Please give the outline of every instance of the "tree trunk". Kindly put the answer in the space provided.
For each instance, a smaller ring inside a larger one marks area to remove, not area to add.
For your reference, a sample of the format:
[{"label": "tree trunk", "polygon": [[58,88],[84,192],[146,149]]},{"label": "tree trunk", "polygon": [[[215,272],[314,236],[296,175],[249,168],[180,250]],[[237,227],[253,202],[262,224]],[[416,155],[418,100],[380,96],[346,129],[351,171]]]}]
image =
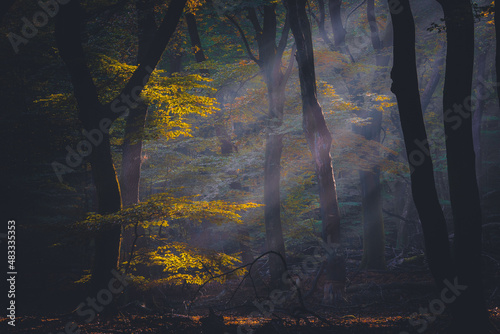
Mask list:
[{"label": "tree trunk", "polygon": [[[195,57],[197,63],[200,63],[206,60],[206,56],[204,54],[196,23],[196,19],[194,14],[188,12],[185,15],[186,22],[191,43]],[[200,69],[200,73],[204,74],[208,74],[210,72],[206,69]]]},{"label": "tree trunk", "polygon": [[[368,171],[363,170],[359,171],[361,187],[363,218],[363,256],[360,269],[375,269],[380,270],[386,268],[385,257],[385,243],[384,224],[382,212],[382,201],[380,179],[380,171],[375,160],[373,167]],[[387,66],[390,57],[380,53],[389,41],[381,41],[375,15],[374,0],[368,0],[367,9],[367,17],[371,32],[372,45],[376,53],[376,64],[379,68]],[[380,135],[382,124],[382,112],[374,109],[363,112],[361,116],[365,118],[371,118],[368,125],[355,127],[355,131],[364,137],[368,141],[372,140],[376,142],[380,142]],[[376,87],[376,80],[379,80],[385,74],[380,70],[376,70],[375,77],[372,87]],[[375,93],[379,90],[375,88]]]},{"label": "tree trunk", "polygon": [[342,22],[341,11],[342,0],[329,0],[328,2],[330,18],[333,32],[334,36],[334,44],[337,48],[345,45],[346,30],[345,30]]},{"label": "tree trunk", "polygon": [[[297,47],[297,59],[302,100],[303,118],[303,129],[314,160],[319,183],[319,191],[322,220],[322,236],[324,241],[330,244],[332,251],[328,259],[328,265],[335,267],[330,271],[331,275],[327,279],[335,280],[341,284],[327,283],[338,288],[343,289],[345,281],[345,264],[343,257],[336,253],[340,240],[340,215],[337,198],[335,182],[330,152],[332,137],[325,121],[324,115],[317,99],[313,49],[311,31],[305,8],[306,0],[286,0],[286,4],[290,21],[290,25]],[[344,275],[335,275],[343,272]]]},{"label": "tree trunk", "polygon": [[[123,205],[128,206],[138,203],[139,199],[140,174],[142,162],[142,144],[148,108],[147,104],[143,101],[139,101],[138,106],[130,110],[129,114],[126,121],[123,145],[122,164],[120,179]],[[152,42],[152,39],[157,28],[154,16],[154,8],[148,5],[145,0],[137,0],[136,4],[138,28],[138,48],[137,63],[138,65],[142,63]]]},{"label": "tree trunk", "polygon": [[[277,22],[275,10],[276,4],[264,5],[262,13],[263,17],[261,28],[255,8],[247,8],[248,18],[255,31],[259,54],[257,63],[262,70],[268,93],[268,116],[264,168],[264,193],[266,238],[267,250],[272,250],[278,252],[285,258],[285,247],[283,238],[280,211],[281,204],[280,195],[280,163],[282,151],[282,134],[277,132],[282,123],[285,99],[285,86],[291,71],[292,59],[288,68],[287,73],[283,74],[281,70],[283,52],[285,48],[289,29],[287,20],[285,24],[280,41],[276,46]],[[271,285],[275,288],[283,287],[282,277],[286,270],[285,266],[279,257],[271,254],[269,258]]]},{"label": "tree trunk", "polygon": [[[118,98],[106,106],[102,106],[99,102],[98,94],[85,58],[81,38],[81,26],[83,15],[82,9],[78,0],[74,0],[65,5],[60,7],[60,12],[56,19],[55,37],[59,53],[69,71],[78,107],[79,118],[83,124],[83,128],[91,135],[97,144],[93,144],[89,159],[98,199],[98,213],[103,214],[115,213],[122,208],[120,188],[112,159],[109,136],[107,130],[114,120],[121,115],[114,110],[115,102],[121,102]],[[153,37],[155,42],[147,51],[144,57],[144,62],[141,63],[118,96],[131,96],[132,90],[136,94],[140,94],[148,80],[152,69],[156,66],[181,16],[186,0],[180,0],[170,4],[162,24]],[[112,269],[116,269],[119,260],[121,225],[101,229],[96,240],[96,252],[93,268],[91,285],[94,292],[107,287],[112,276]]]},{"label": "tree trunk", "polygon": [[482,174],[482,161],[481,138],[481,129],[482,117],[485,105],[486,90],[484,85],[482,82],[486,74],[486,58],[488,51],[487,49],[478,56],[477,63],[476,102],[476,109],[473,114],[472,125],[473,129],[472,130],[475,158],[476,174],[476,178],[479,185],[481,184]]},{"label": "tree trunk", "polygon": [[[78,104],[79,118],[88,134],[95,134],[94,139],[97,144],[91,146],[91,152],[89,156],[94,184],[96,188],[98,203],[98,214],[108,214],[121,210],[121,198],[120,189],[111,155],[109,134],[99,130],[101,121],[103,108],[98,99],[97,91],[88,68],[81,42],[80,27],[82,14],[79,2],[76,0],[60,8],[61,12],[56,18],[56,42],[62,58],[66,64],[70,73],[76,99]],[[102,228],[96,239],[96,252],[93,265],[91,287],[93,291],[97,291],[107,286],[109,280],[112,276],[111,269],[116,268],[118,263],[120,243],[121,225]],[[100,143],[96,138],[101,138]]]},{"label": "tree trunk", "polygon": [[[392,23],[394,27],[394,53],[393,68],[391,72],[392,84],[391,90],[396,95],[405,146],[410,169],[412,195],[423,229],[427,260],[436,284],[440,289],[446,288],[444,280],[453,281],[453,269],[450,252],[445,218],[441,209],[435,185],[433,168],[421,106],[418,85],[415,50],[415,30],[413,17],[408,0],[400,0],[401,11],[396,14],[391,12]],[[389,6],[392,0],[388,0]]]},{"label": "tree trunk", "polygon": [[372,43],[373,48],[376,50],[380,50],[382,46],[381,41],[379,37],[378,28],[376,20],[375,11],[375,5],[374,0],[367,0],[367,19],[368,21],[371,34],[370,35]]},{"label": "tree trunk", "polygon": [[480,200],[475,171],[475,157],[473,148],[471,106],[471,92],[474,57],[474,20],[470,0],[440,0],[439,2],[443,8],[447,34],[447,54],[443,101],[444,123],[448,169],[449,188],[454,227],[454,260],[457,272],[458,282],[468,287],[458,299],[454,316],[454,328],[458,331],[481,333],[486,332],[488,320],[481,277],[481,230],[482,222]]},{"label": "tree trunk", "polygon": [[496,36],[495,39],[496,43],[495,44],[495,64],[496,78],[497,98],[500,108],[500,14],[498,8],[500,6],[497,6],[498,2],[495,1],[495,10],[494,14],[495,32]]},{"label": "tree trunk", "polygon": [[[122,161],[120,175],[120,182],[123,206],[126,207],[139,203],[140,199],[139,195],[140,189],[140,178],[142,163],[142,150],[146,119],[148,111],[148,107],[147,103],[143,101],[139,101],[137,107],[131,109],[127,117],[125,126],[124,139],[122,146]],[[137,64],[143,62],[157,27],[155,22],[154,13],[154,8],[146,3],[145,0],[139,0],[135,2],[137,14],[138,34],[138,45]],[[134,241],[137,237],[134,232],[136,229],[128,228],[123,230],[122,237],[122,244],[121,261],[129,261]],[[145,246],[136,242],[135,247]],[[139,228],[140,234],[143,235],[143,228]]]},{"label": "tree trunk", "polygon": [[438,85],[441,78],[442,68],[444,64],[445,60],[445,49],[446,48],[442,47],[437,56],[437,60],[433,64],[433,70],[430,78],[422,94],[422,111],[425,113],[431,101],[433,95]]},{"label": "tree trunk", "polygon": [[[280,213],[280,207],[281,203],[280,196],[280,162],[283,145],[282,144],[282,134],[267,134],[265,152],[264,175],[264,191],[266,238],[267,246],[267,250],[273,250],[285,255],[285,250]],[[284,265],[278,256],[270,255],[269,265],[270,265],[271,282],[273,287],[277,288],[282,286],[281,280],[282,275],[285,271]]]},{"label": "tree trunk", "polygon": [[326,19],[325,5],[324,0],[318,0],[319,13],[319,17],[315,16],[313,12],[312,14],[318,26],[318,30],[321,37],[325,43],[330,49],[331,51],[335,51],[335,46],[330,39],[327,32],[325,28],[325,17]]}]

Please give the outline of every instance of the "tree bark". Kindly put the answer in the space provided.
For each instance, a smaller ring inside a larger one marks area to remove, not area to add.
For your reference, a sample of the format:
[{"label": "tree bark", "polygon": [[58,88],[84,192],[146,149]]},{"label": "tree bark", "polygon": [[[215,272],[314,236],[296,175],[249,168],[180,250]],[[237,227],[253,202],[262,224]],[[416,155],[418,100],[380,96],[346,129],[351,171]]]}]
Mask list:
[{"label": "tree bark", "polygon": [[433,66],[433,70],[430,78],[422,94],[422,111],[425,113],[431,101],[433,95],[438,85],[441,78],[442,68],[444,64],[445,60],[445,49],[443,46],[437,55],[437,59],[432,66]]},{"label": "tree bark", "polygon": [[[201,63],[207,59],[203,51],[202,45],[197,26],[195,15],[192,13],[186,13],[185,16],[186,22],[191,43],[195,57],[197,63]],[[210,70],[204,69],[200,69],[200,73],[204,74],[208,74]]]},{"label": "tree bark", "polygon": [[375,5],[374,0],[367,0],[367,19],[368,21],[371,34],[370,35],[372,43],[373,48],[376,50],[380,50],[382,46],[381,41],[379,37],[378,27],[377,25],[375,13]]},{"label": "tree bark", "polygon": [[[144,61],[134,73],[119,96],[111,103],[105,106],[100,104],[97,90],[95,86],[86,61],[81,39],[81,26],[83,14],[78,0],[74,0],[65,5],[60,7],[60,12],[56,18],[56,25],[55,36],[60,55],[68,68],[78,106],[78,115],[84,129],[90,134],[99,132],[102,138],[97,144],[93,145],[89,158],[98,199],[98,212],[103,215],[119,211],[122,206],[120,188],[112,159],[109,135],[107,131],[100,131],[104,128],[108,129],[112,122],[121,115],[114,110],[114,102],[119,101],[124,97],[138,96],[148,81],[151,72],[158,62],[164,49],[178,22],[185,4],[186,0],[173,1],[170,5],[162,25],[154,36],[154,40],[144,57]],[[120,242],[121,226],[117,225],[103,228],[96,239],[96,252],[93,266],[91,286],[95,292],[106,287],[113,276],[111,270],[117,268],[120,251]]]},{"label": "tree bark", "polygon": [[486,74],[486,58],[488,51],[487,49],[478,56],[477,63],[477,77],[478,79],[476,83],[476,108],[473,114],[472,125],[473,129],[472,130],[475,158],[476,176],[477,182],[480,186],[482,177],[482,161],[481,138],[481,129],[482,117],[485,105],[486,90],[483,83],[479,82],[479,80],[483,81]]},{"label": "tree bark", "polygon": [[500,108],[500,14],[498,8],[498,3],[499,2],[495,1],[494,23],[495,23],[495,62],[496,82],[497,94],[497,98]]},{"label": "tree bark", "polygon": [[445,131],[449,187],[454,226],[454,260],[457,272],[458,282],[468,287],[458,299],[454,316],[454,328],[461,331],[482,333],[487,331],[488,320],[481,277],[481,247],[482,221],[479,192],[476,179],[475,158],[473,146],[471,104],[471,92],[474,57],[474,20],[470,0],[438,0],[443,9],[447,34],[447,50],[445,79],[443,97],[444,127]]},{"label": "tree bark", "polygon": [[[79,117],[85,131],[92,133],[100,129],[100,122],[102,118],[103,106],[99,103],[97,91],[88,68],[81,42],[81,33],[80,29],[82,13],[79,2],[75,0],[66,5],[62,6],[56,20],[56,41],[61,57],[68,67],[78,106]],[[121,210],[121,198],[120,189],[111,155],[109,134],[100,132],[102,139],[100,143],[92,147],[89,159],[91,165],[93,180],[96,190],[98,202],[98,213],[107,214]],[[121,225],[104,227],[96,238],[96,251],[93,264],[92,273],[91,290],[97,291],[105,287],[112,276],[111,269],[116,268],[118,263],[119,256]]]},{"label": "tree bark", "polygon": [[340,214],[338,204],[335,181],[330,152],[332,138],[326,123],[322,109],[317,99],[314,59],[311,31],[305,8],[306,0],[287,0],[285,2],[289,16],[291,29],[297,46],[297,53],[296,57],[298,65],[302,99],[303,121],[303,129],[314,160],[319,183],[319,193],[322,218],[322,236],[324,241],[332,245],[333,253],[329,255],[329,266],[333,266],[331,278],[342,284],[333,284],[337,287],[343,287],[345,282],[345,275],[336,275],[332,273],[345,273],[345,264],[343,257],[334,253],[340,242]]},{"label": "tree bark", "polygon": [[318,30],[321,37],[327,46],[333,51],[334,51],[335,47],[334,43],[331,41],[325,28],[326,14],[325,9],[325,5],[324,0],[317,0],[319,9],[319,17],[318,17],[311,12],[318,26]]},{"label": "tree bark", "polygon": [[[380,270],[386,268],[385,257],[385,243],[384,224],[382,210],[382,200],[380,180],[380,170],[375,161],[373,166],[369,171],[361,170],[359,173],[360,177],[363,215],[363,256],[360,269],[375,269]],[[389,41],[380,39],[375,15],[374,0],[368,0],[367,7],[367,16],[371,34],[372,45],[376,53],[375,63],[380,68],[387,66],[390,57],[382,54],[381,52],[384,47],[388,46]],[[372,109],[361,112],[361,117],[371,119],[368,125],[354,127],[355,131],[369,141],[380,142],[380,135],[382,124],[382,111]],[[376,70],[372,87],[376,87],[376,81],[385,75],[381,70]],[[379,90],[374,88],[375,93]]]},{"label": "tree bark", "polygon": [[[281,70],[281,57],[282,51],[279,51],[275,41],[277,28],[275,5],[264,6],[263,28],[260,32],[257,23],[253,18],[257,16],[254,10],[249,13],[256,32],[256,37],[259,48],[259,59],[262,63],[262,69],[268,92],[268,102],[269,108],[266,141],[264,168],[264,194],[267,249],[277,251],[285,258],[285,250],[280,213],[281,204],[280,187],[281,157],[283,145],[282,140],[283,135],[276,132],[282,124],[285,99],[285,91],[286,79]],[[277,287],[282,287],[282,276],[285,271],[284,265],[279,257],[270,254],[270,269],[272,286]]]},{"label": "tree bark", "polygon": [[[415,44],[415,27],[410,5],[408,0],[400,0],[401,11],[396,14],[391,12],[394,35],[394,57],[391,77],[393,81],[391,89],[396,96],[405,146],[410,169],[411,187],[413,198],[423,229],[427,260],[436,284],[440,289],[445,288],[444,280],[453,281],[454,272],[452,264],[445,218],[440,206],[435,184],[432,159],[431,159],[421,106],[416,65]],[[389,6],[392,0],[388,0]]]},{"label": "tree bark", "polygon": [[[139,101],[138,106],[130,110],[129,114],[126,121],[124,139],[122,147],[122,166],[120,176],[120,181],[122,196],[122,205],[129,206],[139,202],[140,173],[142,164],[142,147],[145,125],[148,109],[147,103]],[[138,0],[136,4],[138,28],[138,46],[137,65],[143,62],[157,27],[155,23],[154,10],[152,7],[148,7],[144,0]]]},{"label": "tree bark", "polygon": [[[281,204],[280,195],[280,164],[282,149],[282,135],[278,131],[282,124],[285,99],[285,87],[292,68],[292,59],[285,74],[281,69],[283,53],[286,47],[289,30],[288,17],[286,19],[279,42],[276,45],[277,27],[276,4],[264,5],[261,11],[263,18],[261,27],[255,7],[246,7],[247,17],[254,30],[259,52],[258,59],[253,55],[243,31],[234,18],[230,16],[226,16],[238,30],[243,40],[250,58],[261,68],[267,88],[268,104],[268,114],[264,168],[264,216],[266,231],[267,250],[279,252],[285,259],[285,247],[283,238],[280,211]],[[271,286],[278,288],[283,287],[282,277],[286,269],[280,258],[272,253],[269,258],[271,281]]]},{"label": "tree bark", "polygon": [[328,6],[332,28],[334,36],[334,44],[337,48],[345,45],[345,41],[346,31],[344,27],[342,22],[341,11],[342,0],[328,0]]}]

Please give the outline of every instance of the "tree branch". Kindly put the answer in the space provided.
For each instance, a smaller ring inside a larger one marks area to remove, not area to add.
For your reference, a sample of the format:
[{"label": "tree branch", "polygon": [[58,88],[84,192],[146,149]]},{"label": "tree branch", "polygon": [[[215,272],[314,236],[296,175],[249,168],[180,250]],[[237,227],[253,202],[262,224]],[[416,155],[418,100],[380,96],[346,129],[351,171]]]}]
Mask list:
[{"label": "tree branch", "polygon": [[[119,96],[122,97],[128,97],[132,96],[132,98],[139,96],[148,82],[152,72],[158,63],[171,37],[175,31],[181,16],[187,0],[172,0],[162,22],[155,34],[149,48],[144,57],[143,61],[134,72]],[[113,110],[113,104],[116,100],[107,105],[108,111],[108,117],[113,120],[119,117],[121,114]]]},{"label": "tree branch", "polygon": [[225,13],[225,17],[235,26],[239,33],[245,46],[245,47],[250,58],[252,60],[258,65],[260,66],[261,64],[260,60],[255,57],[252,52],[246,37],[243,30],[233,17]]},{"label": "tree branch", "polygon": [[288,19],[288,14],[286,14],[285,21],[280,39],[278,44],[277,51],[280,59],[284,52],[285,51],[288,40],[290,28],[289,17]]},{"label": "tree branch", "polygon": [[256,32],[256,34],[257,36],[263,32],[263,28],[261,27],[254,7],[250,7],[248,8],[247,9],[248,14],[247,18],[249,19],[253,26]]}]

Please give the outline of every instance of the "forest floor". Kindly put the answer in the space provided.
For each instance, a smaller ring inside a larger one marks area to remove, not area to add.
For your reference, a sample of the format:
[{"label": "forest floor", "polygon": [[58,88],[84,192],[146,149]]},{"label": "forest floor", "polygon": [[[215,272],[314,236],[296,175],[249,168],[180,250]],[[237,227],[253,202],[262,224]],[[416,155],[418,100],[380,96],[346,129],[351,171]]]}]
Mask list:
[{"label": "forest floor", "polygon": [[[168,294],[168,303],[163,303],[160,307],[152,307],[150,303],[156,303],[154,297],[148,302],[131,302],[120,308],[113,316],[97,317],[88,323],[74,313],[48,315],[44,313],[16,318],[16,327],[7,326],[8,319],[0,319],[0,333],[17,333],[51,333],[55,334],[70,333],[80,334],[115,333],[175,333],[198,334],[253,333],[285,333],[396,333],[400,334],[417,333],[444,333],[450,322],[450,317],[447,311],[442,312],[442,302],[435,290],[432,278],[424,264],[401,264],[384,271],[349,271],[345,299],[338,300],[332,305],[323,304],[324,277],[320,276],[315,290],[304,299],[304,310],[290,290],[290,301],[276,305],[270,302],[269,289],[256,289],[250,284],[239,285],[240,279],[234,278],[223,283],[210,282],[199,291],[196,287],[186,288],[179,287],[158,294]],[[500,328],[500,295],[497,291],[499,271],[495,270],[485,281],[490,318],[496,327]],[[314,275],[300,284],[303,296],[310,291]],[[216,316],[207,316],[210,308],[214,309]],[[352,270],[356,263],[348,263]],[[189,310],[187,306],[194,299]],[[69,323],[75,322],[74,329]],[[256,311],[260,307],[262,312]]]}]

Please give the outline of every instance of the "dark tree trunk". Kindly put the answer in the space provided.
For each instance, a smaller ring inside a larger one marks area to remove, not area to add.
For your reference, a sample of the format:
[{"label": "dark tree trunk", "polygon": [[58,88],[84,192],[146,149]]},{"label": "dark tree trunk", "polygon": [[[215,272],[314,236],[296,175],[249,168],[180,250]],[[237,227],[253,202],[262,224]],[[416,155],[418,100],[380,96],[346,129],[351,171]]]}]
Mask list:
[{"label": "dark tree trunk", "polygon": [[496,78],[497,98],[500,108],[500,17],[498,2],[495,1],[495,10],[494,14],[495,32],[496,36],[495,39],[496,43],[495,44],[495,64]]},{"label": "dark tree trunk", "polygon": [[432,274],[438,288],[443,289],[445,280],[453,281],[453,269],[450,252],[445,218],[441,209],[435,185],[433,168],[421,106],[418,85],[415,50],[415,30],[413,17],[408,0],[400,0],[402,10],[397,14],[391,13],[394,35],[394,57],[391,77],[393,81],[391,89],[396,96],[400,115],[401,126],[410,169],[412,194],[423,229],[427,260]]},{"label": "dark tree trunk", "polygon": [[[146,119],[148,111],[148,107],[147,103],[143,101],[139,101],[137,107],[130,110],[126,120],[124,135],[124,140],[122,146],[122,161],[120,175],[120,182],[122,198],[122,203],[124,207],[139,203],[140,199],[139,195],[140,191],[140,178],[142,163],[142,150]],[[143,61],[151,42],[157,28],[154,16],[154,8],[147,4],[145,0],[139,0],[135,2],[137,14],[138,34],[138,43],[137,66]],[[125,228],[122,233],[121,256],[122,261],[130,261],[133,250],[139,247],[143,247],[143,238],[138,238],[138,234],[143,235],[145,230],[141,227],[136,226],[136,228]],[[125,268],[128,270],[129,266]]]},{"label": "dark tree trunk", "polygon": [[482,82],[486,74],[486,58],[488,51],[487,49],[478,56],[477,63],[477,73],[476,94],[476,108],[473,114],[472,125],[473,129],[472,130],[475,158],[476,174],[476,178],[479,185],[481,184],[482,174],[482,161],[481,138],[481,129],[482,117],[485,105],[486,90],[484,85]]},{"label": "dark tree trunk", "polygon": [[[103,108],[98,99],[97,91],[88,68],[81,42],[81,33],[80,28],[82,11],[79,2],[75,0],[61,8],[56,20],[56,41],[61,57],[66,64],[70,73],[75,95],[78,105],[79,117],[84,129],[90,133],[97,131],[102,135],[102,141],[93,147],[89,159],[91,165],[93,180],[96,190],[98,202],[98,213],[107,214],[121,210],[121,198],[120,189],[111,155],[109,135],[99,131]],[[96,239],[96,252],[93,265],[91,287],[93,291],[97,291],[105,287],[112,276],[111,269],[116,268],[118,263],[120,242],[121,225],[108,227],[101,230]]]},{"label": "dark tree trunk", "polygon": [[[98,94],[85,58],[81,40],[81,27],[83,11],[78,0],[74,0],[65,5],[60,7],[60,12],[56,18],[56,25],[55,36],[60,55],[67,67],[70,74],[75,96],[78,106],[78,114],[84,129],[90,133],[100,132],[103,139],[93,146],[89,159],[98,199],[98,212],[102,214],[114,213],[121,209],[121,193],[112,158],[108,132],[98,130],[109,127],[112,122],[121,115],[113,109],[113,102],[105,106],[99,104]],[[186,0],[179,0],[171,3],[161,27],[154,36],[154,42],[144,56],[144,60],[136,70],[119,96],[130,96],[139,95],[150,77],[151,69],[156,66],[167,43],[181,16]],[[93,268],[91,285],[93,290],[99,290],[107,287],[109,281],[113,276],[111,270],[117,268],[120,251],[120,242],[121,226],[113,226],[100,231],[96,241],[96,252]],[[114,101],[121,101],[117,97]]]},{"label": "dark tree trunk", "polygon": [[319,9],[319,17],[313,14],[311,10],[312,15],[316,22],[318,26],[318,30],[321,37],[327,46],[333,51],[335,50],[335,46],[330,39],[327,32],[325,28],[325,22],[326,18],[325,5],[324,0],[317,0]]},{"label": "dark tree trunk", "polygon": [[[142,145],[144,134],[145,125],[148,109],[148,105],[144,102],[140,101],[136,108],[131,109],[127,118],[125,127],[124,140],[122,147],[123,152],[122,157],[122,164],[120,176],[120,181],[122,197],[122,205],[129,206],[139,202],[140,173],[142,164]],[[157,28],[155,23],[154,12],[153,8],[147,6],[144,0],[140,0],[136,2],[138,26],[138,49],[137,64],[142,63]]]},{"label": "dark tree trunk", "polygon": [[330,17],[334,38],[334,46],[339,47],[345,45],[345,41],[346,31],[344,28],[341,15],[341,10],[342,0],[328,0],[329,11]]},{"label": "dark tree trunk", "polygon": [[180,73],[182,70],[182,60],[183,56],[181,52],[173,54],[170,58],[169,66],[168,70],[170,75],[172,75],[174,73]]},{"label": "dark tree trunk", "polygon": [[[200,63],[206,60],[206,57],[203,50],[197,27],[195,15],[191,13],[186,13],[185,16],[186,22],[191,43],[195,57],[197,63]],[[200,73],[204,74],[208,74],[210,72],[206,69],[200,69]]]},{"label": "dark tree trunk", "polygon": [[[303,129],[314,160],[319,183],[319,192],[322,217],[322,236],[325,242],[332,244],[334,249],[340,244],[340,215],[330,152],[332,137],[325,121],[324,115],[317,99],[314,59],[311,30],[305,8],[306,0],[286,0],[286,4],[290,21],[290,25],[297,47],[297,59],[302,100],[303,118]],[[330,267],[334,267],[331,271],[331,278],[335,278],[340,284],[333,284],[337,287],[343,287],[345,280],[345,275],[334,275],[334,273],[345,273],[345,264],[342,257],[331,253],[328,260]]]},{"label": "dark tree trunk", "polygon": [[458,282],[468,287],[457,300],[456,311],[454,317],[455,329],[467,332],[481,333],[486,331],[488,321],[481,275],[481,244],[482,222],[480,200],[475,171],[475,157],[473,148],[471,106],[471,92],[474,57],[474,20],[470,0],[440,0],[439,2],[443,8],[447,34],[447,52],[445,78],[443,98],[444,128],[445,129],[449,187],[454,226],[454,260],[457,272]]}]

